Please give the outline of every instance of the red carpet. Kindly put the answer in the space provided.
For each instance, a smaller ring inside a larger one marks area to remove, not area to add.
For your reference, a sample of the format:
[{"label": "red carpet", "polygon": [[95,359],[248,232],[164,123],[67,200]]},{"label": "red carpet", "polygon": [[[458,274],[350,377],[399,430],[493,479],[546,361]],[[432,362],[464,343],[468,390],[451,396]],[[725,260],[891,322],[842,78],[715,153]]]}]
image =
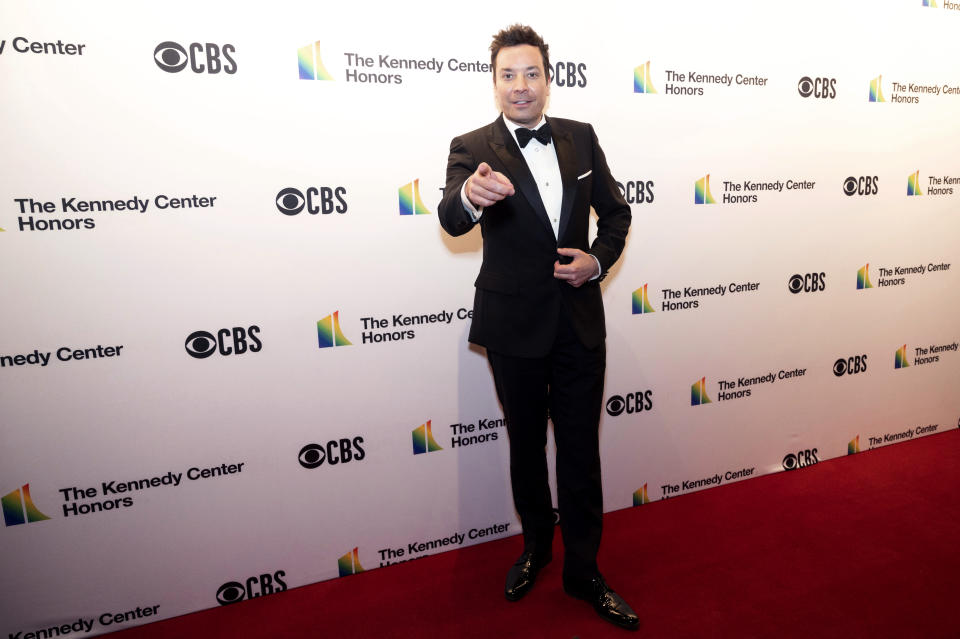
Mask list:
[{"label": "red carpet", "polygon": [[[613,637],[702,638],[709,637],[834,638],[960,638],[960,508],[955,494],[960,483],[960,432],[954,430],[789,472],[780,473],[606,515],[600,565],[609,583],[631,603],[641,617],[640,633],[629,633],[600,620],[588,605],[562,594],[559,560],[546,567],[531,595],[514,604],[502,597],[504,573],[520,551],[519,539],[514,537],[111,634],[117,639],[149,639],[161,637],[330,637],[505,638],[518,637],[581,638]],[[554,556],[562,557],[558,533]]]}]

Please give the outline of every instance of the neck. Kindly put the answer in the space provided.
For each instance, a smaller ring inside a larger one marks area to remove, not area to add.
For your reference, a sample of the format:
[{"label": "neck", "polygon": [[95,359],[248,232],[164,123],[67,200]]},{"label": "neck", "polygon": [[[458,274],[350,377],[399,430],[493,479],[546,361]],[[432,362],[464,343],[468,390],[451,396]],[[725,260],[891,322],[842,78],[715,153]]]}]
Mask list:
[{"label": "neck", "polygon": [[501,114],[504,121],[510,128],[512,130],[518,128],[522,128],[535,129],[542,125],[546,120],[545,115],[542,113],[539,119],[535,124],[529,126],[520,124],[512,121],[503,114]]}]

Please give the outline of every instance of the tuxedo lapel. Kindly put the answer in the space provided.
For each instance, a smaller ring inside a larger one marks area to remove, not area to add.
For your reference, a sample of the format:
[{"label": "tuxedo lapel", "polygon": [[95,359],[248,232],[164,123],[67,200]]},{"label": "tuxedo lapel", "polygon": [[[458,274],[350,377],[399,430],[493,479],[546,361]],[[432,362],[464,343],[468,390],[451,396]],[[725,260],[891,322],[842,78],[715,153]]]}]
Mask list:
[{"label": "tuxedo lapel", "polygon": [[527,201],[535,213],[553,237],[553,230],[534,179],[515,141],[506,127],[501,116],[490,126],[491,132],[489,143],[492,149],[503,164],[510,179],[519,192]]},{"label": "tuxedo lapel", "polygon": [[571,133],[555,126],[554,121],[550,121],[553,132],[553,141],[555,145],[562,182],[563,190],[560,221],[558,231],[558,243],[560,246],[569,221],[577,189],[577,173],[576,151]]}]

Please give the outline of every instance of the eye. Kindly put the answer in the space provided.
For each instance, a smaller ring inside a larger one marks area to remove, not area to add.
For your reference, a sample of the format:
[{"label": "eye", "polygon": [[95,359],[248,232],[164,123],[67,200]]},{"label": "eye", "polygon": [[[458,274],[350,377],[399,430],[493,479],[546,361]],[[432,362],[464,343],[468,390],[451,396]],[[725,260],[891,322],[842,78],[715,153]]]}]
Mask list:
[{"label": "eye", "polygon": [[154,59],[160,68],[171,73],[180,71],[184,68],[189,60],[184,49],[179,44],[169,41],[160,44],[155,48]]},{"label": "eye", "polygon": [[783,460],[783,467],[787,470],[791,470],[797,467],[797,457],[793,454],[788,454]]},{"label": "eye", "polygon": [[188,353],[195,358],[201,359],[211,356],[216,349],[217,343],[213,335],[204,331],[196,331],[188,336],[185,342],[185,347]]},{"label": "eye", "polygon": [[219,604],[226,605],[244,600],[245,590],[243,585],[237,582],[229,582],[219,587],[216,597]]},{"label": "eye", "polygon": [[621,396],[615,395],[608,400],[606,406],[607,412],[612,416],[618,416],[625,410],[625,401]]},{"label": "eye", "polygon": [[794,293],[798,293],[802,289],[804,281],[803,282],[803,277],[797,274],[790,279],[789,286],[790,291]]},{"label": "eye", "polygon": [[298,459],[300,464],[305,468],[312,469],[321,465],[325,458],[324,448],[317,444],[308,444],[301,449]]},{"label": "eye", "polygon": [[835,363],[833,369],[835,375],[839,377],[843,375],[846,371],[846,361],[843,359],[838,359]]},{"label": "eye", "polygon": [[298,190],[294,188],[286,188],[279,192],[276,199],[276,204],[280,212],[290,216],[295,215],[302,211],[305,205],[305,199],[302,193]]},{"label": "eye", "polygon": [[809,77],[803,77],[798,84],[798,90],[801,95],[805,97],[810,95],[813,91],[814,87],[813,82]]}]

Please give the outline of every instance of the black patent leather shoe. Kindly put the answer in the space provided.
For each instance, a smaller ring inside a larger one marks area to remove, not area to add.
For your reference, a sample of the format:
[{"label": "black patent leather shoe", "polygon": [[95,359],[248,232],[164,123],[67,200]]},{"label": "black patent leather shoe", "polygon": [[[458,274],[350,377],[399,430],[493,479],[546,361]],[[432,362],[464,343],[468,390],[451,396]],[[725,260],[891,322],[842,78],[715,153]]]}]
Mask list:
[{"label": "black patent leather shoe", "polygon": [[534,585],[538,572],[551,561],[552,556],[548,555],[544,556],[525,551],[513,565],[508,572],[504,591],[506,599],[510,601],[517,601],[527,594]]},{"label": "black patent leather shoe", "polygon": [[602,577],[599,575],[591,580],[580,582],[564,582],[564,589],[571,596],[587,601],[592,604],[598,615],[604,619],[622,628],[636,631],[639,627],[639,618],[627,603],[614,591],[607,585]]}]

